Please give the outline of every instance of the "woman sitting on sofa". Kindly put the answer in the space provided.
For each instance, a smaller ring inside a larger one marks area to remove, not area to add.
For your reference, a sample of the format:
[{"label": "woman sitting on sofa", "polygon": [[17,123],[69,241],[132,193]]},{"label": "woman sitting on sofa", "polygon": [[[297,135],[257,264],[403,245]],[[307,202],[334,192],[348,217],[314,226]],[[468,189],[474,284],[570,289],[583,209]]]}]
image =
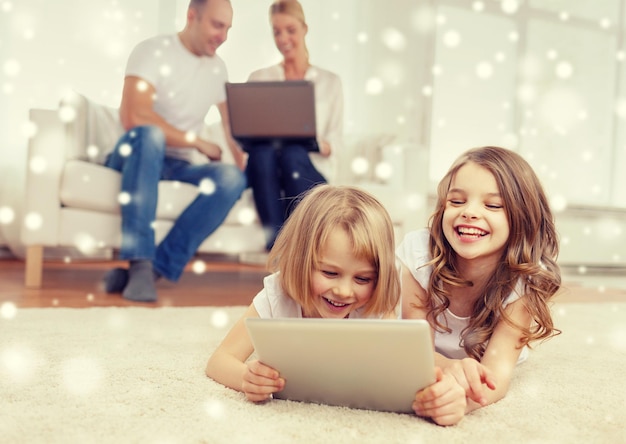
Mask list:
[{"label": "woman sitting on sofa", "polygon": [[301,4],[296,0],[277,0],[270,7],[270,20],[277,49],[281,52],[283,59],[281,63],[255,71],[249,77],[248,81],[278,81],[305,80],[313,82],[315,90],[316,122],[319,152],[309,152],[306,147],[296,143],[289,143],[277,150],[271,142],[258,142],[249,154],[246,172],[253,193],[255,204],[266,234],[266,245],[268,252],[272,247],[278,232],[293,209],[292,204],[296,196],[318,184],[325,183],[334,173],[332,153],[339,149],[343,128],[343,104],[342,87],[339,77],[333,73],[310,64],[305,38],[308,29]]}]

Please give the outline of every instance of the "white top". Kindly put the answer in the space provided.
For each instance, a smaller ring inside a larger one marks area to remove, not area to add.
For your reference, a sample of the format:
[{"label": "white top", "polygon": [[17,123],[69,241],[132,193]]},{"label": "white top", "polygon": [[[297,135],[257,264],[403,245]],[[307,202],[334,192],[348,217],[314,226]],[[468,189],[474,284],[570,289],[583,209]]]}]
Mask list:
[{"label": "white top", "polygon": [[[397,257],[408,270],[423,289],[427,289],[432,271],[432,266],[422,266],[431,259],[428,249],[429,233],[427,228],[407,233],[401,244],[397,248],[396,253]],[[451,359],[460,359],[468,357],[465,350],[459,345],[462,331],[466,328],[469,323],[470,317],[458,317],[448,309],[438,317],[438,321],[452,329],[450,333],[435,331],[434,335],[436,351]],[[520,298],[522,293],[522,285],[521,280],[514,290],[506,299],[503,304],[503,308]],[[524,346],[518,360],[518,364],[526,360],[528,353],[528,348]]]},{"label": "white top", "polygon": [[[336,168],[335,153],[342,148],[343,140],[343,100],[342,85],[339,77],[331,72],[315,66],[308,66],[304,79],[313,82],[315,91],[316,125],[318,141],[327,141],[331,146],[332,151],[330,157],[324,157],[317,153],[311,152],[310,157],[316,169],[331,183],[336,176]],[[248,81],[285,81],[284,69],[282,64],[278,64],[255,71],[250,74]]]},{"label": "white top", "polygon": [[[138,44],[130,54],[124,75],[140,77],[154,87],[156,91],[154,110],[171,125],[182,131],[200,134],[204,124],[204,120],[211,106],[225,101],[225,85],[228,76],[225,64],[219,56],[196,56],[184,47],[177,34],[152,37]],[[166,156],[192,161],[195,148],[188,147],[178,148],[167,147]]]},{"label": "white top", "polygon": [[[278,277],[278,273],[274,273],[264,278],[264,288],[257,294],[253,300],[254,306],[258,313],[260,318],[302,318],[302,306],[290,297],[286,295],[281,286]],[[348,317],[356,319],[368,317],[362,315],[362,309],[358,309],[351,312]],[[378,318],[382,316],[368,316]]]}]

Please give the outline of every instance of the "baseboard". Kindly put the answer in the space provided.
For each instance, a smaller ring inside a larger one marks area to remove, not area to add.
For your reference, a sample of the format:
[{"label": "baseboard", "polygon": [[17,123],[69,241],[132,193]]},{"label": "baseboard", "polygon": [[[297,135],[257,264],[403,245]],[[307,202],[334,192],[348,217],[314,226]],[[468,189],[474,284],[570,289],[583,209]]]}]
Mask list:
[{"label": "baseboard", "polygon": [[597,275],[610,276],[617,276],[621,277],[626,276],[626,266],[618,265],[592,265],[570,264],[559,264],[561,271],[565,273],[576,274],[584,274],[593,276]]},{"label": "baseboard", "polygon": [[116,258],[112,249],[105,249],[94,251],[89,254],[85,254],[76,248],[68,247],[44,247],[44,260],[52,260],[50,261],[60,260],[69,262],[80,261],[88,261],[111,260]]}]

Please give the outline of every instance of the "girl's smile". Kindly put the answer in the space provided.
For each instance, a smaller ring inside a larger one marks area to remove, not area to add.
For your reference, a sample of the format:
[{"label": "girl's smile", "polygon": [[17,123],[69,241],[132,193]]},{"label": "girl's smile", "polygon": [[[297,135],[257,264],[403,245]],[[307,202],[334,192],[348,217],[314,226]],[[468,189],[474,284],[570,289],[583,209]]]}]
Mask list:
[{"label": "girl's smile", "polygon": [[462,241],[467,242],[472,242],[479,239],[484,236],[488,235],[488,232],[477,227],[466,225],[458,225],[456,229],[457,234]]},{"label": "girl's smile", "polygon": [[508,240],[510,231],[507,216],[496,180],[492,173],[487,169],[470,161],[458,170],[451,183],[448,193],[446,206],[443,217],[443,230],[446,238],[460,259],[491,258],[494,262],[499,260]]},{"label": "girl's smile", "polygon": [[313,297],[313,305],[311,313],[305,313],[306,317],[343,318],[349,316],[351,312],[362,307],[370,300],[376,284],[377,276],[375,268],[369,261],[353,256],[353,247],[347,234],[343,228],[335,228],[321,250],[320,261],[312,277]]}]

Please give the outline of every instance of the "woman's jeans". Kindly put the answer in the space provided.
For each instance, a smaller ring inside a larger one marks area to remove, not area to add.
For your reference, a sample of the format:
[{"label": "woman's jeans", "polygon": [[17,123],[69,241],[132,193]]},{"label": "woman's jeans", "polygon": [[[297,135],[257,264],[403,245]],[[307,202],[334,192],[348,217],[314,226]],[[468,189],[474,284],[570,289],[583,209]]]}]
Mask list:
[{"label": "woman's jeans", "polygon": [[254,199],[259,217],[263,225],[266,236],[266,248],[270,250],[281,227],[295,206],[294,201],[297,196],[318,184],[326,183],[326,179],[316,170],[309,157],[309,153],[303,146],[296,144],[285,145],[279,149],[270,142],[253,144],[248,151],[249,155],[246,172],[249,185],[252,189]]},{"label": "woman's jeans", "polygon": [[[165,156],[165,137],[157,126],[141,126],[132,129],[121,137],[114,150],[106,159],[105,165],[122,173],[122,178],[120,199],[122,220],[122,237],[120,258],[128,260],[151,260],[155,271],[171,281],[177,281],[202,242],[221,224],[246,187],[245,175],[235,166],[217,162],[199,165],[193,165],[186,161]],[[152,224],[155,220],[158,196],[158,184],[160,180],[172,180],[198,185],[203,181],[211,186],[202,187],[197,197],[180,215],[167,235],[159,245],[155,246],[155,236]]]}]

